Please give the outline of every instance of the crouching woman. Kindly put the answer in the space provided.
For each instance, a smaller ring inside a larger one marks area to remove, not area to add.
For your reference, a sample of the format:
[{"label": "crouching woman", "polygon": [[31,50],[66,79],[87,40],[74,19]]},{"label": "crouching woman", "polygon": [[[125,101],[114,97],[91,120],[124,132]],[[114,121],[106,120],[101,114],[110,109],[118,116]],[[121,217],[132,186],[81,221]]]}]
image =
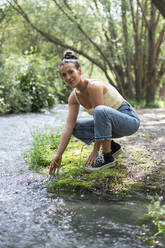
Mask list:
[{"label": "crouching woman", "polygon": [[[51,174],[55,174],[61,165],[62,160],[62,156],[68,144],[72,134],[79,139],[87,144],[91,144],[93,141],[93,149],[86,162],[86,171],[93,171],[111,167],[115,165],[114,159],[119,153],[122,147],[112,139],[132,135],[139,129],[140,121],[136,112],[133,107],[129,104],[113,86],[98,79],[89,79],[83,77],[80,63],[77,57],[71,51],[65,52],[65,55],[60,64],[60,71],[64,80],[73,90],[70,95],[68,101],[68,115],[65,127],[62,133],[60,144],[54,158],[51,162],[49,172]],[[81,104],[89,113],[93,115],[93,118],[78,120],[78,115]],[[100,148],[102,151],[101,155],[99,155]]]}]

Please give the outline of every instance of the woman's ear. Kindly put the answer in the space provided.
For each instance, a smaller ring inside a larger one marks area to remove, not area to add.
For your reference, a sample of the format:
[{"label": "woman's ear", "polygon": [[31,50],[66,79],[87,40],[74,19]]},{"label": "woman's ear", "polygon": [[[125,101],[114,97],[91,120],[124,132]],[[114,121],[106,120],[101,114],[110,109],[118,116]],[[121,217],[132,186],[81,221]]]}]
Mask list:
[{"label": "woman's ear", "polygon": [[82,70],[80,66],[78,69],[78,70],[81,76],[82,73]]}]

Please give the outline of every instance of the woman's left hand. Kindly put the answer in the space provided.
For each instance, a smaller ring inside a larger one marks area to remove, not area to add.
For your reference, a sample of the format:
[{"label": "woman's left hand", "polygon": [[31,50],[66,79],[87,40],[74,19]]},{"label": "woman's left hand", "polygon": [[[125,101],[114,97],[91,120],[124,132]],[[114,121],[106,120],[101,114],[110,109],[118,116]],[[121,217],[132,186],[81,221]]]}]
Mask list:
[{"label": "woman's left hand", "polygon": [[92,152],[88,158],[85,165],[87,166],[91,166],[91,165],[96,163],[96,159],[98,155],[98,151],[92,151]]}]

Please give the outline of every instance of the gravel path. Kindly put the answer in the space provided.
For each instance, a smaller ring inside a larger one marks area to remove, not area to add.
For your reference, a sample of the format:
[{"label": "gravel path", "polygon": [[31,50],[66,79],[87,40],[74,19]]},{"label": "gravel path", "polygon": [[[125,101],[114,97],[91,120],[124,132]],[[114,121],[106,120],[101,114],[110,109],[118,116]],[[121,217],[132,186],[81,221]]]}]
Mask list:
[{"label": "gravel path", "polygon": [[124,150],[126,155],[122,156],[124,164],[127,164],[128,172],[127,176],[131,182],[139,182],[143,184],[145,191],[150,191],[151,194],[157,192],[165,196],[165,108],[159,108],[157,109],[142,109],[137,111],[139,115],[141,121],[141,125],[137,133],[131,136],[122,138],[119,140]]}]

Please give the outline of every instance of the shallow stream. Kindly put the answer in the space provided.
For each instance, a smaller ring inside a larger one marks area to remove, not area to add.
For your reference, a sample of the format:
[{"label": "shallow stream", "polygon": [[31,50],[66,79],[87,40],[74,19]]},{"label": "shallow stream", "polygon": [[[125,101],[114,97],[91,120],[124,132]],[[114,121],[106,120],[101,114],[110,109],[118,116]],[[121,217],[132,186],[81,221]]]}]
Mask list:
[{"label": "shallow stream", "polygon": [[[118,201],[105,201],[97,199],[95,196],[85,196],[77,193],[58,195],[52,194],[47,192],[44,182],[45,178],[41,175],[29,170],[27,165],[24,160],[23,155],[28,149],[32,141],[31,132],[37,129],[54,128],[59,128],[66,118],[67,106],[63,105],[54,109],[51,113],[37,114],[32,113],[28,114],[9,115],[0,117],[0,248],[84,248],[88,247],[93,248],[135,248],[147,247],[142,243],[138,237],[142,235],[142,232],[138,226],[140,217],[146,212],[146,204],[140,201],[134,200],[122,202]],[[81,116],[85,116],[85,112],[81,112]]]}]

